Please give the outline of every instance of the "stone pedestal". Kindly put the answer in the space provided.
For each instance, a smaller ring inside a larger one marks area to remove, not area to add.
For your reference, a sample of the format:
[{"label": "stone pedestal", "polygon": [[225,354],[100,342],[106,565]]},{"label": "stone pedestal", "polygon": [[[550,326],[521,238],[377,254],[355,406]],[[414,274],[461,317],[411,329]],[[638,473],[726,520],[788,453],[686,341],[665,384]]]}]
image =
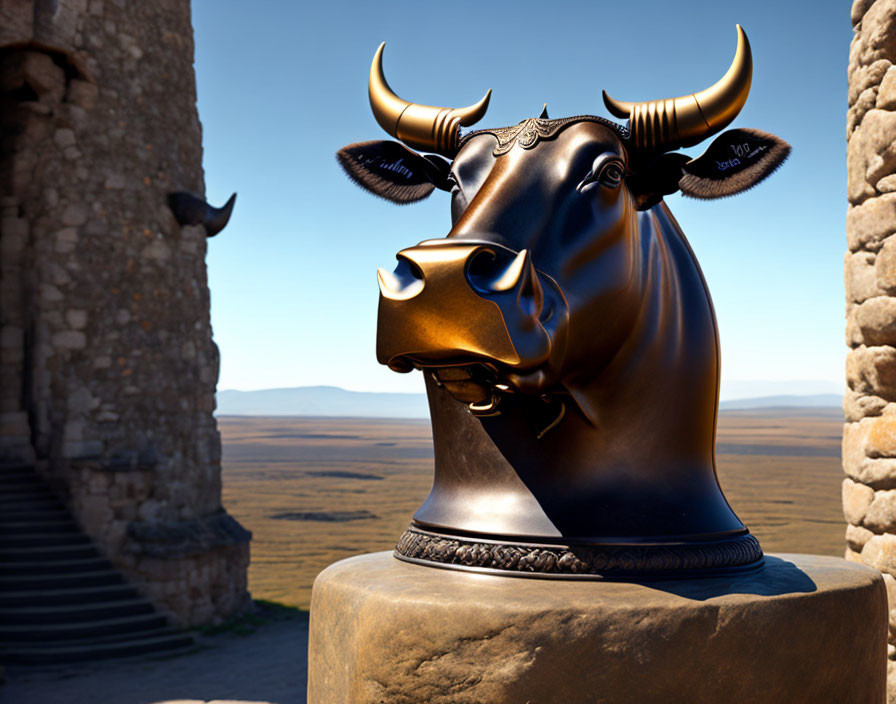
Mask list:
[{"label": "stone pedestal", "polygon": [[428,704],[597,704],[790,702],[882,704],[885,700],[887,597],[879,572],[837,558],[805,555],[767,556],[763,567],[750,573],[694,580],[633,583],[496,577],[402,563],[386,552],[341,560],[320,573],[313,587],[309,649],[308,703]]}]

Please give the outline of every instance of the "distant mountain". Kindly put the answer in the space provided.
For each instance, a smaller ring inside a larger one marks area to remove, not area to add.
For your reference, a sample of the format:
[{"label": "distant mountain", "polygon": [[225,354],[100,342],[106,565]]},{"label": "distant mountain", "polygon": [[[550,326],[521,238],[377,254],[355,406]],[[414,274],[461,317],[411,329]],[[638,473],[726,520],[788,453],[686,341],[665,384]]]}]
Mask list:
[{"label": "distant mountain", "polygon": [[842,405],[842,396],[838,394],[811,394],[807,395],[778,395],[721,401],[720,410],[743,410],[763,408],[791,408],[795,407],[808,408],[833,408],[840,409]]},{"label": "distant mountain", "polygon": [[842,395],[845,385],[841,382],[829,380],[796,379],[784,380],[752,379],[748,380],[738,379],[723,379],[721,383],[720,396],[723,401],[749,399],[760,397],[785,396],[812,396],[824,394],[833,394]]},{"label": "distant mountain", "polygon": [[303,387],[268,389],[250,391],[222,390],[217,393],[217,415],[278,416],[326,416],[400,418],[429,418],[429,410],[425,393],[385,393],[349,391],[335,386],[310,386]]},{"label": "distant mountain", "polygon": [[[248,391],[222,390],[217,393],[218,415],[274,416],[326,416],[392,418],[429,418],[429,411],[425,393],[386,393],[349,391],[335,386],[312,386]],[[840,408],[842,397],[836,394],[812,394],[808,395],[781,395],[723,401],[720,405],[721,410],[743,410],[763,408],[790,408],[794,407],[829,408]]]}]

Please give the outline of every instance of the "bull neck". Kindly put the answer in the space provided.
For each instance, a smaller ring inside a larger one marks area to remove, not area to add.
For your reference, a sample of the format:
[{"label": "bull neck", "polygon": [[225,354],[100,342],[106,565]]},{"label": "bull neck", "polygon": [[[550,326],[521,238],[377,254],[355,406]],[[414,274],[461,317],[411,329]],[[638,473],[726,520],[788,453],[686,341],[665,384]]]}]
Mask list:
[{"label": "bull neck", "polygon": [[546,409],[539,414],[538,400],[508,399],[502,403],[500,416],[481,418],[470,417],[463,406],[430,381],[428,390],[432,413],[436,468],[433,491],[414,519],[421,524],[467,532],[591,539],[642,538],[661,535],[685,535],[744,530],[725,500],[716,480],[713,451],[718,377],[718,344],[713,311],[699,267],[671,214],[662,204],[641,216],[642,236],[652,238],[644,264],[645,296],[638,322],[612,362],[570,390],[563,419],[539,438],[553,411]]}]

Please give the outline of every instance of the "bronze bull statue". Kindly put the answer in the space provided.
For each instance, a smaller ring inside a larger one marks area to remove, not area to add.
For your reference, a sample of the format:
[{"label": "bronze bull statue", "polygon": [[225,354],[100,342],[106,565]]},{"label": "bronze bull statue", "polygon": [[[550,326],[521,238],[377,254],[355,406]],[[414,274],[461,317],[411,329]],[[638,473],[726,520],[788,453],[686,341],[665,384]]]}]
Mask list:
[{"label": "bronze bull statue", "polygon": [[349,176],[365,189],[400,204],[420,200],[437,188],[452,193],[452,227],[444,239],[429,239],[399,252],[395,272],[381,271],[377,357],[395,371],[423,370],[431,406],[436,472],[432,491],[396,547],[397,558],[464,569],[547,576],[598,578],[744,568],[759,564],[762,549],[727,504],[716,479],[714,448],[720,374],[717,324],[707,287],[691,248],[662,198],[676,191],[704,200],[738,193],[759,183],[786,159],[790,146],[773,135],[747,128],[725,131],[696,160],[674,152],[718,133],[734,119],[747,99],[753,72],[749,42],[739,26],[736,56],[726,75],[710,88],[690,96],[635,104],[603,98],[612,115],[630,118],[627,127],[592,115],[549,120],[546,111],[513,127],[459,133],[485,114],[490,95],[466,109],[437,108],[405,102],[390,89],[382,72],[382,45],[375,55],[369,79],[370,103],[379,125],[401,141],[360,142],[341,149],[337,157]]}]

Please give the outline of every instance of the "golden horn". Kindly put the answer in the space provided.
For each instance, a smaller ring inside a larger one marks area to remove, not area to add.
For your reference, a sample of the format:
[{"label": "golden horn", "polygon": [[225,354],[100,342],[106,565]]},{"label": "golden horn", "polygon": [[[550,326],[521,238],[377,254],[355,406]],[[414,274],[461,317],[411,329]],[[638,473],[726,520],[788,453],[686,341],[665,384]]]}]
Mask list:
[{"label": "golden horn", "polygon": [[386,132],[413,148],[453,156],[457,150],[460,126],[472,125],[484,116],[490,99],[491,89],[477,104],[464,108],[446,108],[422,105],[403,100],[392,91],[385,79],[382,62],[385,41],[377,49],[371,67],[369,81],[369,98],[372,111],[377,121]]},{"label": "golden horn", "polygon": [[748,38],[740,25],[736,25],[738,39],[736,52],[731,65],[725,75],[714,85],[698,93],[676,98],[636,103],[614,100],[604,90],[603,98],[608,110],[616,117],[629,119],[632,137],[637,148],[670,150],[694,145],[727,126],[741,110],[748,98],[752,76],[752,56]]}]

